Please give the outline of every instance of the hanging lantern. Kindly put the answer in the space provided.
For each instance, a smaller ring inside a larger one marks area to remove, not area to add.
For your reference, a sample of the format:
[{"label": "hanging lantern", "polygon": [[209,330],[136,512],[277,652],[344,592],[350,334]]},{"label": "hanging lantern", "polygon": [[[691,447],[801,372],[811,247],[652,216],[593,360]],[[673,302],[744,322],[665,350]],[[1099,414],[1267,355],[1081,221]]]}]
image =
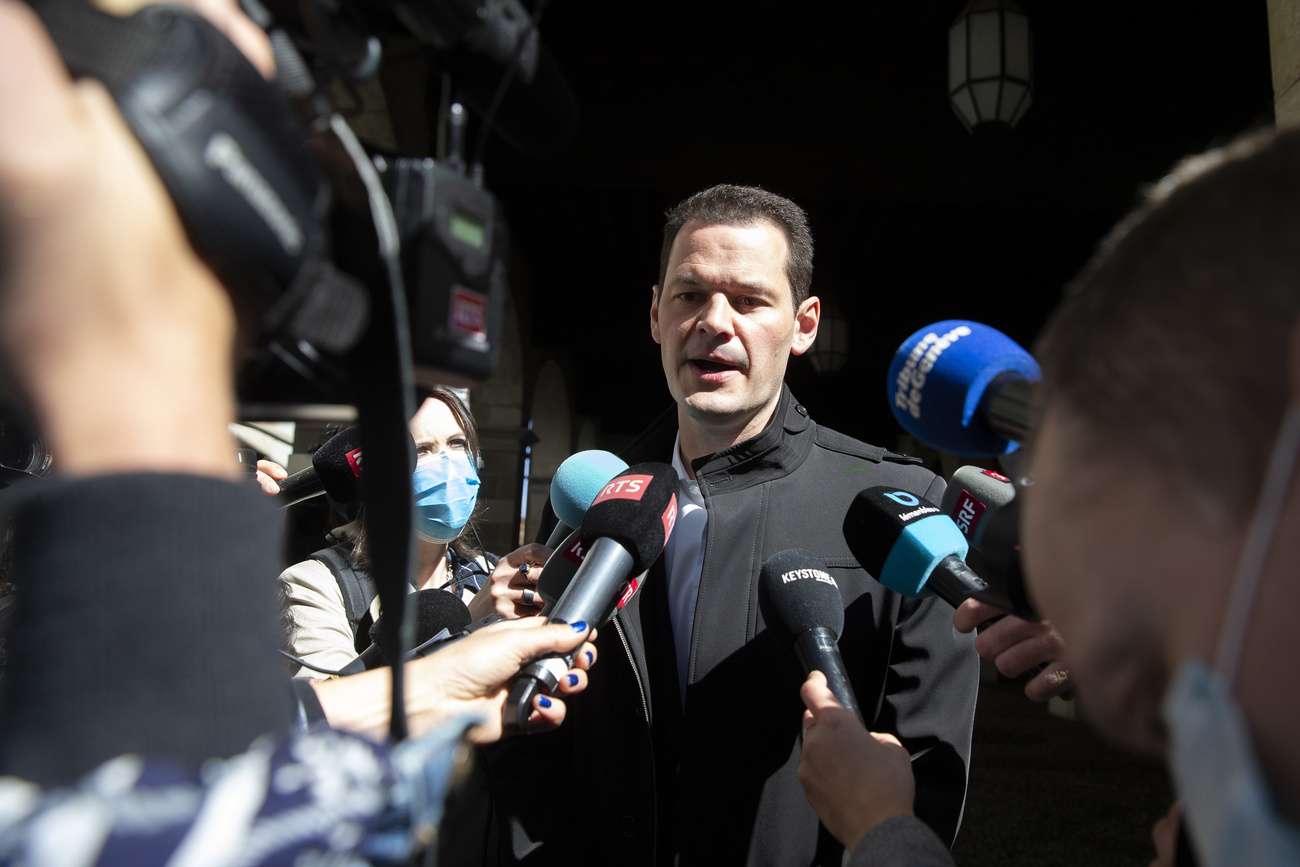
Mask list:
[{"label": "hanging lantern", "polygon": [[949,98],[955,113],[970,132],[982,124],[993,123],[1010,128],[1016,126],[1032,102],[1032,39],[1027,16],[1012,0],[971,0],[949,29]]}]

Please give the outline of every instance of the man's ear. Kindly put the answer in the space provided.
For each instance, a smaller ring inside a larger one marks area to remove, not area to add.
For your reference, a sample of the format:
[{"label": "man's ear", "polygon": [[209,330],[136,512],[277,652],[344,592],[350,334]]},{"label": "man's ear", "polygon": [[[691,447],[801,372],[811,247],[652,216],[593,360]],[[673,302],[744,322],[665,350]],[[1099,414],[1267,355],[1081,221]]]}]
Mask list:
[{"label": "man's ear", "polygon": [[817,334],[820,317],[820,300],[815,296],[810,296],[801,303],[795,315],[795,324],[796,328],[791,350],[792,354],[798,356],[806,352],[813,344]]},{"label": "man's ear", "polygon": [[652,337],[656,343],[662,343],[661,339],[659,327],[658,309],[659,291],[659,287],[656,285],[652,287],[652,302],[650,312],[650,320]]}]

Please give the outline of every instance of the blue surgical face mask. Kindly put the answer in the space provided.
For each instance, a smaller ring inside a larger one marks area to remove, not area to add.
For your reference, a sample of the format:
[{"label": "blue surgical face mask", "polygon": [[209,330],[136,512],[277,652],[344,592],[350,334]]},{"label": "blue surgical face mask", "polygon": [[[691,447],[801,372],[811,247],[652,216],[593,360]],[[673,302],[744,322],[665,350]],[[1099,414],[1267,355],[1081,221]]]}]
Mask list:
[{"label": "blue surgical face mask", "polygon": [[413,476],[417,535],[428,542],[447,543],[457,538],[472,514],[476,501],[480,482],[471,454],[462,450],[447,450],[422,457],[418,462]]},{"label": "blue surgical face mask", "polygon": [[1248,864],[1253,867],[1300,864],[1300,829],[1279,816],[1253,750],[1244,718],[1231,692],[1256,592],[1278,524],[1300,449],[1300,406],[1288,407],[1272,456],[1233,585],[1214,669],[1195,657],[1184,661],[1164,698],[1162,713],[1169,735],[1168,759],[1199,863],[1206,867]]}]

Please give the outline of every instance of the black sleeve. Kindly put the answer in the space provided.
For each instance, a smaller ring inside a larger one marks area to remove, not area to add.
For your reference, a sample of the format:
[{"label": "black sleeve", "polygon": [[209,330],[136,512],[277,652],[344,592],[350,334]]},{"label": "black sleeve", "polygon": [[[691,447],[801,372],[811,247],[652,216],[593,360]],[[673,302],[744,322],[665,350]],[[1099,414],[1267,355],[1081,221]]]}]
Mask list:
[{"label": "black sleeve", "polygon": [[944,867],[955,867],[955,863],[945,845],[927,825],[910,816],[899,816],[881,822],[869,831],[855,847],[848,862],[848,867]]},{"label": "black sleeve", "polygon": [[210,757],[240,753],[260,734],[289,726],[294,716],[289,680],[277,655],[277,601],[274,588],[279,556],[280,518],[273,501],[251,483],[193,476],[142,473],[53,482],[28,491],[14,506],[14,571],[18,600],[0,713],[0,770],[46,785],[67,784],[111,757],[130,751],[194,768]]}]

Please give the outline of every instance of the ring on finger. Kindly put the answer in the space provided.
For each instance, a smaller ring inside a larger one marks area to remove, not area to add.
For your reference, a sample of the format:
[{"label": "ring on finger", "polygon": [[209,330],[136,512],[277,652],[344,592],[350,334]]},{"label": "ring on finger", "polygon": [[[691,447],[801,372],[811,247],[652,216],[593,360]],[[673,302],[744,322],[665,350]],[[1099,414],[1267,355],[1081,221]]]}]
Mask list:
[{"label": "ring on finger", "polygon": [[536,593],[530,588],[523,589],[522,598],[523,605],[535,605]]}]

